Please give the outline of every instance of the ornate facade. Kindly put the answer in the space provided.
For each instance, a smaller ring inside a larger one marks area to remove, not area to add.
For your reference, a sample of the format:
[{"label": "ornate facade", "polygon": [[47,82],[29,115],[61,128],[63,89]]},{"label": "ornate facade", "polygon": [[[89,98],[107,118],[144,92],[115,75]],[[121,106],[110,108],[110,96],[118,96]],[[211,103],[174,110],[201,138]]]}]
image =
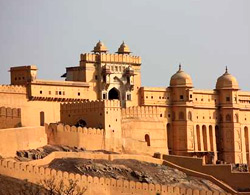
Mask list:
[{"label": "ornate facade", "polygon": [[[59,122],[70,125],[79,125],[96,128],[105,129],[106,145],[110,150],[134,153],[146,152],[151,153],[158,152],[189,156],[201,156],[208,163],[214,163],[218,160],[230,163],[249,163],[250,115],[250,92],[244,92],[240,90],[236,79],[227,71],[216,81],[216,88],[212,90],[202,90],[194,89],[191,77],[183,71],[181,65],[176,73],[171,77],[169,86],[164,88],[154,87],[141,87],[141,57],[131,55],[128,45],[122,43],[116,54],[109,54],[107,47],[99,41],[91,53],[81,54],[79,66],[66,68],[66,73],[62,75],[66,81],[50,81],[37,79],[37,67],[33,65],[28,66],[14,67],[10,68],[11,78],[11,84],[7,86],[0,86],[0,106],[21,109],[21,126],[33,126]],[[110,101],[114,102],[119,101],[118,107],[116,103],[106,103]]]}]

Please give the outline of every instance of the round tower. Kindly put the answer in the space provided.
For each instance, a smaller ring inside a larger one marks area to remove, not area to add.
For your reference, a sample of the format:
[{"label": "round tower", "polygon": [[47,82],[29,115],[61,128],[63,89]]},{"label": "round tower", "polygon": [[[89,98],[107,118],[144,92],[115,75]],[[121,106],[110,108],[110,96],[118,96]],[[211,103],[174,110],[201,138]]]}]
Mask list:
[{"label": "round tower", "polygon": [[181,63],[179,66],[179,70],[172,76],[170,81],[171,99],[172,104],[170,108],[172,112],[172,124],[171,122],[172,127],[170,128],[172,132],[168,135],[172,143],[168,145],[171,147],[169,150],[172,154],[183,155],[188,155],[194,151],[194,138],[192,117],[193,107],[192,101],[193,91],[193,85],[192,80],[189,74],[188,74],[182,70]]},{"label": "round tower", "polygon": [[226,68],[225,73],[217,79],[216,86],[216,90],[219,96],[219,120],[218,122],[219,130],[217,133],[217,137],[219,137],[218,142],[218,147],[220,151],[218,151],[220,160],[230,163],[246,163],[246,150],[244,140],[244,133],[240,126],[239,119],[239,111],[238,96],[239,86],[236,78],[229,73],[227,67]]}]

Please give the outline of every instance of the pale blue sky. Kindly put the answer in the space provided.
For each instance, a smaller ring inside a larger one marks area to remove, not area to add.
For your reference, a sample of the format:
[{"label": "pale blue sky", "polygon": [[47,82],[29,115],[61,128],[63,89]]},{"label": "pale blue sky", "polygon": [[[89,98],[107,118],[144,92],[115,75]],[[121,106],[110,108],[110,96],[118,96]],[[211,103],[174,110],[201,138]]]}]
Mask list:
[{"label": "pale blue sky", "polygon": [[65,71],[65,67],[78,65],[80,53],[90,52],[98,40],[102,40],[111,52],[115,52],[123,40],[128,44],[134,55],[140,55],[142,59],[142,86],[168,86],[171,75],[177,71],[179,62],[181,62],[185,71],[191,75],[196,88],[205,89],[214,88],[217,77],[224,73],[226,64],[230,71],[238,80],[241,89],[250,91],[249,81],[250,65],[250,0],[122,0],[0,0],[0,83],[9,83],[9,66],[36,64],[39,69],[38,77],[42,79],[59,79]]}]

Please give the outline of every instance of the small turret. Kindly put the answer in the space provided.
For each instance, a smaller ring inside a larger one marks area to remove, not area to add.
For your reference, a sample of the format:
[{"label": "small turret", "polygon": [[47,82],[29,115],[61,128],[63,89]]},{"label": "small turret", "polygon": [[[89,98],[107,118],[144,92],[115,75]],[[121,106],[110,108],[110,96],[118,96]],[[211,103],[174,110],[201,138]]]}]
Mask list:
[{"label": "small turret", "polygon": [[108,49],[107,48],[104,44],[104,43],[99,40],[99,41],[94,48],[94,50],[92,50],[92,52],[97,53],[107,53]]},{"label": "small turret", "polygon": [[123,42],[120,46],[117,52],[119,54],[130,54],[131,53],[129,48],[127,44],[125,44],[124,40]]}]

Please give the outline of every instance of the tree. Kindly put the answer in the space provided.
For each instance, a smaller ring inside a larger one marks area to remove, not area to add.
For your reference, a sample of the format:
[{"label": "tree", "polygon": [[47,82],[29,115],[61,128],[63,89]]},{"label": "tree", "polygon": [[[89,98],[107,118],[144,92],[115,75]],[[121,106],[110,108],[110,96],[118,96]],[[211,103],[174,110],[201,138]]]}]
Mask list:
[{"label": "tree", "polygon": [[85,187],[80,187],[77,180],[74,180],[70,179],[65,182],[66,181],[62,180],[59,181],[53,177],[54,178],[49,179],[45,179],[40,181],[37,185],[35,184],[30,183],[26,181],[24,185],[18,191],[16,194],[21,195],[82,195],[86,192],[87,188]]}]

